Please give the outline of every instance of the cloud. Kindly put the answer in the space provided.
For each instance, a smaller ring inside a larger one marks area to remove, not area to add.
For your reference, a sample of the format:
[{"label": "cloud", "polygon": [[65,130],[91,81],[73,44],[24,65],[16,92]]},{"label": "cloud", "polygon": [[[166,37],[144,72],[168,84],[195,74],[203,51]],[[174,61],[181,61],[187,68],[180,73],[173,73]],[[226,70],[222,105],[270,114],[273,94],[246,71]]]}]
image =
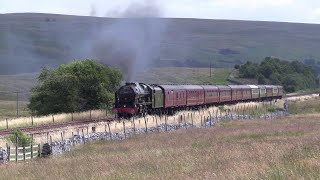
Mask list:
[{"label": "cloud", "polygon": [[312,21],[320,21],[320,8],[317,8],[313,10],[311,14],[310,19]]}]

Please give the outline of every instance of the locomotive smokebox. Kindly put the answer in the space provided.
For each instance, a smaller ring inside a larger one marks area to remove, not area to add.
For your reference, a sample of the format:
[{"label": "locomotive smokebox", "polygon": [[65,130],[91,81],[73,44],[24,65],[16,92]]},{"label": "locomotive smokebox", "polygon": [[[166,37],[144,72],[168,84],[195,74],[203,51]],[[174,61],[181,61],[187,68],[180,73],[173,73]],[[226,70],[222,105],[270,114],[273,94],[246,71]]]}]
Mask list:
[{"label": "locomotive smokebox", "polygon": [[131,85],[138,85],[138,82],[126,82],[125,84],[126,86]]}]

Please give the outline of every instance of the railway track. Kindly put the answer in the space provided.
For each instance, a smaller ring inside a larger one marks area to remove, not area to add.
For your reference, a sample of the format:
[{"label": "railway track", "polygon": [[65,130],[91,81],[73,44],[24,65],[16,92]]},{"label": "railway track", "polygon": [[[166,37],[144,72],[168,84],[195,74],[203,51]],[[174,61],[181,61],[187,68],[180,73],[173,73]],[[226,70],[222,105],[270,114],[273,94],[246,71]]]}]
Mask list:
[{"label": "railway track", "polygon": [[[66,122],[53,124],[49,124],[37,126],[29,127],[19,128],[20,130],[26,133],[34,134],[40,132],[53,129],[57,129],[71,126],[75,126],[86,125],[92,123],[106,122],[110,122],[116,120],[113,118],[107,118],[105,119],[94,120],[76,121]],[[5,136],[11,134],[16,130],[14,129],[8,129],[0,131],[0,136]]]}]

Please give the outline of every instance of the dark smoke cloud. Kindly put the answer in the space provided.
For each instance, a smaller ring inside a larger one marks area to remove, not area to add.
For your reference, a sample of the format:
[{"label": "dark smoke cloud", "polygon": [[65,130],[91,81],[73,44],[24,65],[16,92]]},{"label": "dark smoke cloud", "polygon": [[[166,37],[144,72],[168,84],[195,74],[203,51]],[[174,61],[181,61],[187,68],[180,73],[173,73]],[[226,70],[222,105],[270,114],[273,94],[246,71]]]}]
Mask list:
[{"label": "dark smoke cloud", "polygon": [[92,56],[109,65],[118,67],[126,74],[126,80],[130,81],[134,80],[138,73],[142,71],[155,61],[159,59],[160,57],[161,42],[166,29],[166,23],[164,19],[156,18],[161,16],[161,11],[155,3],[151,2],[152,3],[136,4],[131,4],[124,12],[115,11],[107,12],[108,16],[117,17],[113,23],[97,30],[97,34],[93,40],[91,52]]}]

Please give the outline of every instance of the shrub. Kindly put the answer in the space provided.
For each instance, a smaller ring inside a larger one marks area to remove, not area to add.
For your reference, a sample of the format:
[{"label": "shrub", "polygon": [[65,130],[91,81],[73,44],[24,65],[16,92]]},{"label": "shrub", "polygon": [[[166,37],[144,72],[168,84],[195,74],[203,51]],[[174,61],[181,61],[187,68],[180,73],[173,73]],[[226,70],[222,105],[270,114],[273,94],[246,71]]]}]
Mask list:
[{"label": "shrub", "polygon": [[13,134],[9,136],[9,140],[14,144],[17,146],[26,146],[30,145],[33,141],[33,139],[29,136],[24,133],[19,129],[17,130],[13,133]]}]

